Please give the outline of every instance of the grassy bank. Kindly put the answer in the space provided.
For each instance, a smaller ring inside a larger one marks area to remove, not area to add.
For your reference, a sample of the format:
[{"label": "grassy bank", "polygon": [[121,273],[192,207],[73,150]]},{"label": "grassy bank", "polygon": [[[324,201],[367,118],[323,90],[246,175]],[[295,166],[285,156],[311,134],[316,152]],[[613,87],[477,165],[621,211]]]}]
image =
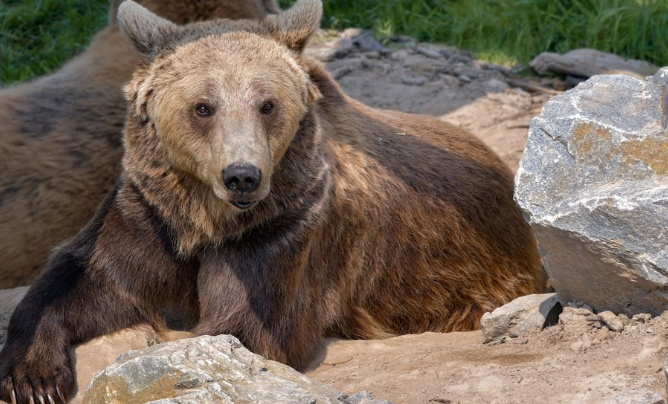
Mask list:
[{"label": "grassy bank", "polygon": [[626,57],[646,60],[661,66],[668,64],[668,1],[664,0],[331,0],[325,2],[325,24],[338,28],[353,26],[373,28],[382,33],[399,33],[413,36],[425,41],[444,43],[473,51],[480,57],[509,62],[525,63],[541,52],[549,51],[562,53],[575,48],[588,47],[618,54]]},{"label": "grassy bank", "polygon": [[[668,0],[324,0],[325,12],[322,26],[334,28],[358,27],[375,29],[380,37],[396,34],[410,35],[424,41],[439,42],[474,51],[480,58],[503,63],[525,63],[543,51],[565,52],[579,47],[589,47],[651,62],[660,65],[668,65]],[[106,20],[107,0],[0,0],[0,17],[2,56],[0,79],[5,84],[26,80],[53,70],[75,54],[88,42],[90,35],[103,26]],[[293,0],[280,0],[283,7],[289,6]]]},{"label": "grassy bank", "polygon": [[91,35],[104,26],[107,20],[108,0],[0,0],[0,44],[2,52],[2,64],[0,68],[0,79],[3,84],[27,80],[54,70],[81,50],[88,42]]}]

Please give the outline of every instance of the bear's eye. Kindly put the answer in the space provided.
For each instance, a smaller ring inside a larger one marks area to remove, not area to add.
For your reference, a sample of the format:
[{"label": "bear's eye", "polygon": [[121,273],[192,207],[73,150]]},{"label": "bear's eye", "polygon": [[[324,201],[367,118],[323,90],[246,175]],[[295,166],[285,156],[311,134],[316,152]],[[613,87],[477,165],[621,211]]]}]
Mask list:
[{"label": "bear's eye", "polygon": [[266,115],[271,113],[274,110],[275,106],[273,102],[269,101],[267,101],[261,106],[260,111],[261,113]]},{"label": "bear's eye", "polygon": [[198,104],[195,109],[197,115],[202,117],[206,117],[211,116],[212,112],[211,108],[204,104]]}]

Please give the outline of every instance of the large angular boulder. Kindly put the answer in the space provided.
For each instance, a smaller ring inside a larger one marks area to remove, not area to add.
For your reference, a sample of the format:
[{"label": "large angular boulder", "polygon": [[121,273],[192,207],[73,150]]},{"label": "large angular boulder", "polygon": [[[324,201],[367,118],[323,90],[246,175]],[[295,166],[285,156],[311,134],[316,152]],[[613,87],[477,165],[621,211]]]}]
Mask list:
[{"label": "large angular boulder", "polygon": [[117,403],[130,404],[151,403],[155,404],[226,403],[297,403],[340,404],[344,400],[340,393],[333,388],[308,378],[289,367],[263,358],[250,352],[234,336],[223,335],[215,337],[205,336],[161,344],[139,351],[133,351],[121,356],[116,362],[94,378],[84,396],[83,403],[88,404]]},{"label": "large angular boulder", "polygon": [[598,312],[609,310],[615,313],[635,314],[644,312],[658,315],[668,308],[668,147],[668,68],[663,68],[654,76],[643,80],[621,75],[595,76],[572,90],[551,99],[536,118],[532,120],[525,152],[516,177],[516,199],[536,233],[544,258],[546,270],[562,303],[573,301],[586,302]]}]

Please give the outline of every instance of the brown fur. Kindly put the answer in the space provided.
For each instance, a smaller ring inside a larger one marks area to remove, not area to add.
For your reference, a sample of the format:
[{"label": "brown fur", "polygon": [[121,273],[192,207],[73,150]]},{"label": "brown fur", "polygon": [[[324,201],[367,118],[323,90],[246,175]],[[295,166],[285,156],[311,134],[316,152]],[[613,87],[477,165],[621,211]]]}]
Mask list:
[{"label": "brown fur", "polygon": [[[113,0],[111,8],[110,25],[98,34],[85,52],[68,63],[54,74],[0,92],[0,289],[29,284],[37,277],[54,245],[73,236],[93,215],[97,206],[116,181],[121,170],[122,144],[122,128],[125,120],[126,104],[122,92],[122,85],[129,80],[141,57],[129,40],[119,31],[115,16],[119,1]],[[178,24],[213,18],[263,18],[270,12],[278,12],[274,0],[142,0],[143,5]]]},{"label": "brown fur", "polygon": [[[317,26],[321,7],[319,0],[300,0],[292,9],[262,22],[225,22],[196,24],[179,28],[132,3],[121,6],[120,23],[147,58],[125,89],[131,105],[125,131],[124,175],[87,227],[56,254],[45,272],[28,293],[10,320],[7,343],[0,354],[0,398],[8,399],[14,390],[20,402],[71,391],[73,380],[68,348],[74,344],[117,329],[143,323],[164,328],[163,309],[176,305],[190,313],[197,334],[232,333],[253,351],[302,369],[325,334],[356,338],[376,338],[428,331],[443,332],[478,328],[481,314],[522,295],[540,290],[540,262],[532,232],[514,203],[512,175],[502,162],[475,137],[433,118],[372,109],[346,97],[323,68],[300,57],[304,42]],[[261,184],[254,192],[244,195],[222,184],[221,173],[239,161],[262,168]],[[245,211],[231,205],[240,198],[256,203]],[[199,105],[207,105],[213,113],[204,117],[196,114]],[[265,110],[268,100],[274,101],[274,109]]]}]

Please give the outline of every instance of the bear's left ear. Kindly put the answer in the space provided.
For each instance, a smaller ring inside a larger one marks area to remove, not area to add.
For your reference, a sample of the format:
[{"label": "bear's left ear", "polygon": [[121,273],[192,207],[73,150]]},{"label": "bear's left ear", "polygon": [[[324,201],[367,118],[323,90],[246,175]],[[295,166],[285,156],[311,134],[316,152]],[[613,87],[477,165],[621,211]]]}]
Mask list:
[{"label": "bear's left ear", "polygon": [[119,6],[117,18],[121,29],[128,37],[138,51],[149,58],[153,58],[164,48],[178,39],[179,26],[165,19],[160,17],[138,4],[131,0],[126,0]]},{"label": "bear's left ear", "polygon": [[302,52],[308,40],[311,36],[319,27],[320,21],[322,14],[322,5],[321,0],[298,0],[293,7],[274,16],[268,16],[264,21],[269,30],[274,38],[285,45],[292,50],[298,53]]}]

